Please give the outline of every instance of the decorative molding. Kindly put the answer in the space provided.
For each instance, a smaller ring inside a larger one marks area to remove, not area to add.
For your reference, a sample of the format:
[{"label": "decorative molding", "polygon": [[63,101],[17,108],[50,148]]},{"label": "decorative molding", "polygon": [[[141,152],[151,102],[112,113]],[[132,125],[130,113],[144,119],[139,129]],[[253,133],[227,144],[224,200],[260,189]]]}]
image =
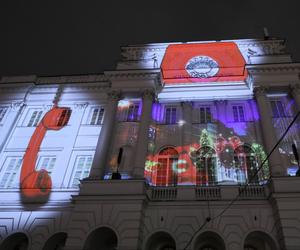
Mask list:
[{"label": "decorative molding", "polygon": [[143,71],[141,70],[138,71],[134,70],[128,70],[124,71],[106,71],[105,74],[110,80],[121,80],[140,79],[154,79],[159,80],[160,78],[160,70]]},{"label": "decorative molding", "polygon": [[22,101],[14,101],[16,102],[12,102],[10,106],[13,111],[17,111],[18,110],[23,106],[26,104]]},{"label": "decorative molding", "polygon": [[38,77],[36,81],[37,84],[51,84],[70,83],[87,83],[102,82],[106,82],[107,80],[106,76],[103,74],[94,74],[90,75],[86,75],[68,76],[56,76],[42,77]]},{"label": "decorative molding", "polygon": [[258,73],[272,73],[279,72],[277,73],[288,72],[292,72],[299,73],[300,71],[300,64],[298,63],[288,63],[290,64],[285,64],[277,65],[279,64],[265,65],[254,65],[256,66],[249,65],[246,67],[249,73],[253,74]]},{"label": "decorative molding", "polygon": [[81,103],[74,103],[74,106],[75,110],[82,110],[86,108],[89,104],[88,102],[85,102]]}]

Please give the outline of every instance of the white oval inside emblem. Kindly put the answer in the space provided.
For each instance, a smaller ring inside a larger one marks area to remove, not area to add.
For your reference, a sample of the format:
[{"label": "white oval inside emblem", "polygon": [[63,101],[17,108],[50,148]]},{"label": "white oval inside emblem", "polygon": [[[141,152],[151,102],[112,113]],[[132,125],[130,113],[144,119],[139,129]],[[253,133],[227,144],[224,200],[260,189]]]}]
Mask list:
[{"label": "white oval inside emblem", "polygon": [[185,67],[186,70],[191,77],[198,78],[206,78],[215,76],[218,73],[219,69],[218,65],[216,61],[210,57],[206,56],[195,56],[188,61]]}]

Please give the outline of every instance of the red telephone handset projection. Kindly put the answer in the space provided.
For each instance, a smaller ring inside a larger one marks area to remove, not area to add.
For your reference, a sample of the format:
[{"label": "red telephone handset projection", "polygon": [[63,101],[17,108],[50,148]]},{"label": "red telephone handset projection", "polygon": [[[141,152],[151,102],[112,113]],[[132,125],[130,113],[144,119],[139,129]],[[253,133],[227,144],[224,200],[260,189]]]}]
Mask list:
[{"label": "red telephone handset projection", "polygon": [[54,106],[51,110],[46,113],[38,125],[33,134],[31,138],[24,156],[21,170],[20,181],[20,186],[22,194],[27,197],[31,197],[42,196],[49,194],[52,186],[51,178],[46,170],[43,169],[38,171],[35,170],[35,167],[40,146],[48,130],[59,130],[66,126],[69,120],[71,114],[71,110],[70,108]]}]

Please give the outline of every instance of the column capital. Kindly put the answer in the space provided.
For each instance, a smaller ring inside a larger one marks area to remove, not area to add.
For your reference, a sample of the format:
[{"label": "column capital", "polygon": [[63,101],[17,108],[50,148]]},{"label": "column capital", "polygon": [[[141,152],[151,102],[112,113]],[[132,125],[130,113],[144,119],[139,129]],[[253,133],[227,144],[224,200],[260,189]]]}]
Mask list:
[{"label": "column capital", "polygon": [[16,101],[12,102],[10,106],[13,111],[16,111],[17,110],[21,107],[25,105],[26,104],[22,101]]},{"label": "column capital", "polygon": [[155,96],[155,91],[150,89],[147,89],[143,91],[142,95],[143,99],[151,99],[153,100]]},{"label": "column capital", "polygon": [[227,104],[228,102],[228,100],[220,99],[218,100],[214,100],[214,102],[216,105],[221,104]]},{"label": "column capital", "polygon": [[119,100],[121,95],[121,92],[118,90],[112,90],[108,92],[107,91],[108,99],[111,100]]},{"label": "column capital", "polygon": [[182,101],[181,104],[182,107],[192,107],[193,106],[193,102],[191,101]]},{"label": "column capital", "polygon": [[290,91],[292,95],[300,95],[300,85],[298,84],[290,84],[289,87],[290,87]]},{"label": "column capital", "polygon": [[254,92],[255,97],[264,96],[265,96],[268,89],[268,87],[262,86],[258,86],[260,87],[255,87],[253,92]]}]

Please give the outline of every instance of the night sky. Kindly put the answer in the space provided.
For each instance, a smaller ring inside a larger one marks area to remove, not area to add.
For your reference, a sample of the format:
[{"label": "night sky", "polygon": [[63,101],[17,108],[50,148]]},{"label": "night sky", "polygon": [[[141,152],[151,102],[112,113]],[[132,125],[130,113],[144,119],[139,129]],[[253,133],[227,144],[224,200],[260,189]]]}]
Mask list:
[{"label": "night sky", "polygon": [[154,42],[190,41],[253,38],[263,38],[263,27],[267,27],[271,36],[282,38],[286,38],[289,51],[293,56],[294,61],[300,61],[300,34],[299,30],[300,18],[299,0],[237,0],[215,0],[179,1],[163,0],[159,1],[129,0],[110,1],[104,0],[90,1],[86,0],[78,1],[33,1],[27,0],[23,1],[1,0],[0,5],[0,76],[33,74],[40,75],[63,75],[97,73],[114,69],[120,53],[120,46],[131,44],[138,44]]}]

